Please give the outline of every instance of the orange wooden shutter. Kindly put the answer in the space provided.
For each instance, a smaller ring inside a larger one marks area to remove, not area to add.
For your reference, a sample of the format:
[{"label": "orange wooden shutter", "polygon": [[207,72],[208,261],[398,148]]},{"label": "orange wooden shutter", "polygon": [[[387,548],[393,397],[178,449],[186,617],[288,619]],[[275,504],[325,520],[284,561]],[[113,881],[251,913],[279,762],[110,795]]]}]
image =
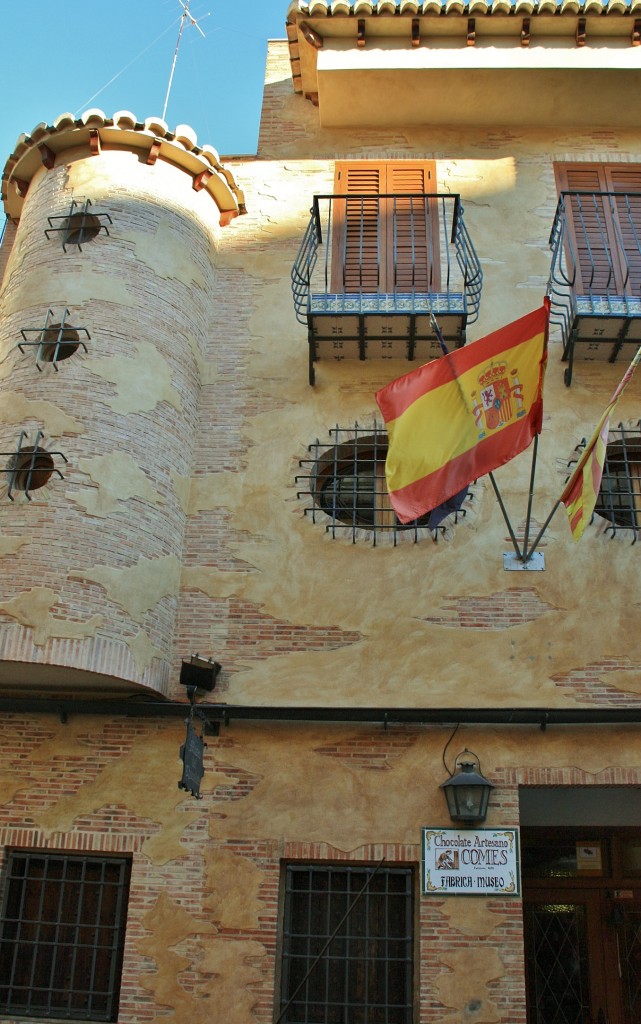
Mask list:
[{"label": "orange wooden shutter", "polygon": [[[410,193],[419,195],[434,190],[435,166],[433,162],[417,161],[379,162],[371,161],[337,162],[335,176],[335,194],[347,199],[333,199],[332,291],[377,292],[438,290],[438,212],[434,203],[428,209],[421,199],[414,200],[410,197],[379,199],[380,195]],[[349,195],[362,197],[350,200]]]},{"label": "orange wooden shutter", "polygon": [[385,163],[368,162],[337,163],[335,174],[335,195],[344,196],[373,197],[348,199],[335,198],[333,202],[332,292],[381,292],[381,254],[385,254],[385,238],[381,236],[381,216],[379,194],[385,191]]},{"label": "orange wooden shutter", "polygon": [[388,232],[387,257],[387,291],[409,292],[414,291],[426,292],[440,290],[436,276],[438,269],[438,216],[437,201],[430,202],[423,199],[423,194],[435,191],[434,183],[435,177],[433,166],[421,161],[407,161],[387,165],[386,192],[405,196],[401,198],[388,200],[387,218]]}]

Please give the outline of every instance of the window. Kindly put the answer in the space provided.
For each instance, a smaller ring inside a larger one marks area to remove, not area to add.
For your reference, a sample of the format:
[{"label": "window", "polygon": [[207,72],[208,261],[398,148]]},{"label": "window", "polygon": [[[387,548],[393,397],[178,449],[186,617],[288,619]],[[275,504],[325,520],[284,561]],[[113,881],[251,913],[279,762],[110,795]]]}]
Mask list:
[{"label": "window", "polygon": [[328,432],[335,443],[324,451],[319,440],[307,448],[311,456],[300,461],[300,466],[305,472],[297,476],[297,482],[305,481],[308,489],[298,492],[298,497],[309,496],[314,504],[306,510],[315,519],[318,511],[325,513],[332,520],[326,527],[334,535],[349,529],[354,541],[359,531],[368,531],[375,545],[378,534],[382,532],[393,537],[395,544],[400,533],[417,541],[421,531],[436,530],[449,514],[465,516],[466,512],[461,507],[467,495],[467,490],[433,511],[407,524],[401,524],[394,513],[387,489],[385,471],[388,439],[386,430],[378,427],[375,422],[373,427],[362,428],[356,423],[353,428],[336,427]]},{"label": "window", "polygon": [[408,160],[394,163],[369,161],[336,163],[335,186],[332,273],[332,292],[381,293],[421,291],[439,292],[438,267],[439,223],[437,201],[430,203],[424,194],[435,191],[435,165],[429,162]]},{"label": "window", "polygon": [[566,197],[566,212],[571,233],[569,261],[575,292],[585,295],[641,295],[641,166],[630,164],[606,164],[578,163],[574,164],[556,164],[555,169],[559,191],[571,193]]},{"label": "window", "polygon": [[41,431],[37,432],[34,444],[28,444],[28,437],[25,431],[21,431],[15,451],[9,452],[0,452],[0,459],[4,456],[9,458],[3,469],[0,464],[0,474],[6,474],[7,486],[7,496],[12,502],[15,498],[15,492],[23,492],[27,500],[31,500],[31,492],[45,487],[54,473],[63,480],[62,473],[55,466],[53,456],[57,455],[67,464],[67,459],[62,452],[51,452],[40,445],[43,435]]},{"label": "window", "polygon": [[101,858],[53,853],[13,851],[8,854],[0,944],[0,1013],[38,1018],[77,1019],[96,1021],[115,1021],[117,1017],[130,871],[130,861],[124,858]]},{"label": "window", "polygon": [[44,323],[38,327],[22,328],[20,332],[23,340],[16,345],[22,353],[27,348],[34,350],[37,370],[42,371],[41,363],[52,363],[54,370],[58,370],[58,363],[71,357],[81,347],[87,353],[87,345],[79,338],[82,331],[87,339],[91,337],[86,327],[75,327],[68,322],[69,310],[65,309],[60,320],[54,320],[53,310],[48,309]]},{"label": "window", "polygon": [[286,867],[281,998],[279,1012],[282,1024],[413,1024],[413,870],[408,867],[374,867],[303,865],[296,864]]},{"label": "window", "polygon": [[621,423],[616,429],[610,429],[602,480],[595,511],[612,524],[609,528],[614,536],[618,529],[633,530],[635,541],[641,526],[641,422],[635,430],[626,429]]},{"label": "window", "polygon": [[109,214],[90,212],[91,200],[87,198],[82,202],[76,199],[72,199],[68,212],[63,215],[54,215],[48,217],[49,228],[44,231],[48,240],[51,235],[59,233],[62,239],[62,248],[66,253],[68,245],[76,246],[82,252],[82,245],[96,238],[102,230],[109,236],[108,224],[112,224],[112,220]]}]

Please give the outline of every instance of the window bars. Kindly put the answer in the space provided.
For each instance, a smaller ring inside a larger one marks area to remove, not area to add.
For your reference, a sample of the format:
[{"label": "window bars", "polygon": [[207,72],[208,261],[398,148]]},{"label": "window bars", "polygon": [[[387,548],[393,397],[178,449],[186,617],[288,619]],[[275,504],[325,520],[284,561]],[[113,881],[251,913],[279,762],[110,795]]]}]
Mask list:
[{"label": "window bars", "polygon": [[72,199],[67,214],[48,216],[49,229],[45,229],[45,236],[49,239],[50,235],[56,233],[62,233],[62,245],[63,251],[67,252],[67,245],[77,245],[79,250],[82,251],[82,244],[92,240],[102,231],[109,235],[107,224],[113,224],[112,219],[109,214],[88,212],[92,205],[91,200],[87,198],[82,205],[78,200]]},{"label": "window bars", "polygon": [[43,436],[42,431],[38,431],[33,445],[28,445],[28,434],[21,430],[16,451],[10,452],[0,452],[0,457],[7,457],[9,460],[5,468],[0,470],[8,476],[7,493],[9,500],[15,501],[14,495],[16,491],[24,492],[26,499],[32,501],[30,492],[44,487],[55,472],[60,479],[64,479],[63,475],[54,465],[54,456],[60,456],[66,465],[68,461],[62,452],[51,452],[40,446]]},{"label": "window bars", "polygon": [[[636,543],[641,531],[641,420],[633,427],[627,427],[620,422],[616,428],[610,427],[601,484],[594,511],[609,522],[605,532],[614,537],[621,531],[632,532],[632,543]],[[576,449],[576,454],[571,461],[571,467],[585,447],[586,441],[584,438]]]},{"label": "window bars", "polygon": [[43,1018],[113,1021],[117,1018],[130,872],[129,858],[104,858],[37,852],[14,851],[9,853],[0,944],[0,1010],[7,1014]]},{"label": "window bars", "polygon": [[[36,367],[41,372],[43,368],[41,363],[52,363],[54,370],[58,371],[58,363],[70,357],[81,347],[87,352],[87,346],[80,338],[80,332],[84,332],[87,339],[91,337],[89,331],[86,327],[73,326],[66,321],[70,311],[65,307],[61,320],[54,322],[52,309],[48,309],[43,327],[25,328],[20,329],[23,341],[16,346],[23,354],[26,347],[36,348]],[[27,335],[35,335],[35,340],[29,340]]]},{"label": "window bars", "polygon": [[[328,431],[333,444],[327,449],[318,439],[308,446],[309,457],[299,460],[300,473],[296,477],[296,483],[307,486],[297,491],[297,498],[311,498],[311,504],[305,508],[305,514],[311,515],[313,522],[325,520],[326,530],[334,537],[350,530],[353,544],[365,532],[371,539],[372,545],[376,546],[379,535],[392,539],[395,547],[402,535],[416,542],[423,536],[433,540],[446,529],[439,525],[434,531],[428,527],[429,514],[404,525],[397,519],[391,504],[385,480],[385,461],[387,453],[387,432],[374,420],[373,426],[363,427],[356,423],[350,428],[336,426]],[[463,509],[454,513],[454,522],[466,514]]]},{"label": "window bars", "polygon": [[376,870],[371,866],[332,866],[295,864],[286,868],[281,999],[281,1021],[285,1024],[341,1024],[354,1021],[360,1024],[411,1024],[413,1017],[413,874],[411,867],[388,867]]}]

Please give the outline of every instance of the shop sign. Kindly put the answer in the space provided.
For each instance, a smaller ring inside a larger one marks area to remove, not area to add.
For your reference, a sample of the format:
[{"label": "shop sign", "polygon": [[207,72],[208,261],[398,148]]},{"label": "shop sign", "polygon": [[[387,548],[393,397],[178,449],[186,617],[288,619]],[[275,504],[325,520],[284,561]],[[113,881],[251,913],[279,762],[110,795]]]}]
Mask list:
[{"label": "shop sign", "polygon": [[423,828],[423,893],[439,895],[486,895],[500,896],[520,894],[520,872],[518,838],[518,831],[514,829],[446,829]]}]

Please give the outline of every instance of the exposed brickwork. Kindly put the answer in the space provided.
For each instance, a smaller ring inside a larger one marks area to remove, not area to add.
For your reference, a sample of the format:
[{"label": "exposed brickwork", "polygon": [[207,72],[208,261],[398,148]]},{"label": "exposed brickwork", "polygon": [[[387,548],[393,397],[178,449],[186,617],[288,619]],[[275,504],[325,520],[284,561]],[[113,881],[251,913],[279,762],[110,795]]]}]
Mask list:
[{"label": "exposed brickwork", "polygon": [[261,658],[271,655],[300,651],[329,650],[355,643],[362,639],[362,635],[354,631],[344,631],[338,626],[322,627],[311,624],[297,625],[274,618],[250,603],[234,598],[229,601],[229,625],[228,642],[231,656],[239,660]]},{"label": "exposed brickwork", "polygon": [[381,733],[364,736],[354,736],[330,745],[315,748],[316,753],[341,760],[351,767],[364,770],[387,771],[393,767],[395,761],[415,743],[415,733],[398,727]]},{"label": "exposed brickwork", "polygon": [[[603,706],[617,706],[626,707],[638,705],[641,701],[641,696],[634,686],[641,672],[641,663],[633,662],[628,658],[606,658],[567,672],[553,675],[552,678],[558,686],[582,702],[596,704]],[[614,672],[618,674],[617,686],[608,683],[608,674]],[[628,672],[631,685],[631,690],[625,690],[625,679]]]},{"label": "exposed brickwork", "polygon": [[0,286],[1,286],[12,249],[16,234],[17,229],[17,225],[7,219],[0,249]]},{"label": "exposed brickwork", "polygon": [[506,629],[534,620],[552,609],[541,600],[535,588],[511,588],[507,590],[479,596],[453,595],[444,606],[444,610],[449,615],[424,616],[422,620],[463,629]]}]

